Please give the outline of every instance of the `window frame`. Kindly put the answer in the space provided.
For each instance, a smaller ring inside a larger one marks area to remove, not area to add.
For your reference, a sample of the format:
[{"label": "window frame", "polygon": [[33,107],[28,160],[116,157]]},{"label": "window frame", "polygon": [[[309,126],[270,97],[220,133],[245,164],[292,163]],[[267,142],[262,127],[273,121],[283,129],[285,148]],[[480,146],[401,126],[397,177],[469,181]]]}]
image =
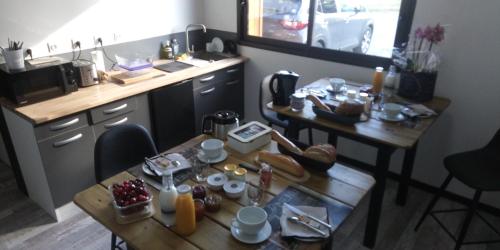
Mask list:
[{"label": "window frame", "polygon": [[[237,0],[237,32],[239,44],[246,46],[300,56],[329,61],[357,66],[373,68],[377,66],[381,66],[387,69],[392,63],[392,59],[378,56],[364,54],[360,54],[352,52],[328,49],[311,46],[312,30],[312,26],[314,23],[315,9],[310,6],[316,6],[316,0],[310,0],[309,16],[308,33],[307,42],[302,44],[267,38],[251,36],[247,35],[248,22],[247,17],[248,12],[247,5],[247,0]],[[409,40],[410,32],[417,0],[402,0],[400,8],[399,17],[394,43],[394,47],[398,47],[405,43]]]}]

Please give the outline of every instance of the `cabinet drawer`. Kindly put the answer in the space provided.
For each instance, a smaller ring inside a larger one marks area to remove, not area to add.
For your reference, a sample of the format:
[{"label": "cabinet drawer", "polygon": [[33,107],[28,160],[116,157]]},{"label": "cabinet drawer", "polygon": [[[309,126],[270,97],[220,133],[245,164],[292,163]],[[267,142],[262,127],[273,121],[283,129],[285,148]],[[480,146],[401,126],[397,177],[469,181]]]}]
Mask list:
[{"label": "cabinet drawer", "polygon": [[90,110],[92,122],[96,124],[100,122],[120,115],[127,113],[136,109],[137,105],[137,101],[135,96],[115,102],[98,107]]},{"label": "cabinet drawer", "polygon": [[48,138],[79,128],[84,126],[88,126],[88,121],[86,113],[81,113],[76,115],[75,115],[42,125],[35,128],[35,134],[38,142]]},{"label": "cabinet drawer", "polygon": [[[106,131],[116,126],[124,124],[138,124],[138,122],[135,116],[135,112],[132,112],[125,114],[96,124],[93,127],[96,138],[99,138],[100,135]],[[144,127],[143,123],[138,125],[143,125]]]},{"label": "cabinet drawer", "polygon": [[90,126],[86,126],[46,140],[38,144],[53,200],[56,207],[63,205],[71,201],[75,194],[95,184],[95,178],[93,161],[95,137]]},{"label": "cabinet drawer", "polygon": [[221,80],[225,81],[229,81],[233,80],[240,79],[243,74],[243,69],[244,71],[243,64],[237,64],[239,65],[232,66],[225,69],[223,69],[225,77]]}]

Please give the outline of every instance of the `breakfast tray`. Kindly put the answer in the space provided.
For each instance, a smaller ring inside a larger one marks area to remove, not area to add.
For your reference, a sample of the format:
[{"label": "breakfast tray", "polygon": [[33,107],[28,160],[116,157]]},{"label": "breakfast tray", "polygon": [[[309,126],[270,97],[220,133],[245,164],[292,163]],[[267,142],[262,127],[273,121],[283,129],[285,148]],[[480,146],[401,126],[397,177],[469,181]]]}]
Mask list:
[{"label": "breakfast tray", "polygon": [[[287,203],[296,206],[308,205],[306,206],[327,207],[329,224],[332,225],[332,232],[335,231],[351,212],[353,208],[347,205],[328,197],[302,186],[297,185],[287,187],[285,190],[268,202],[264,208],[268,215],[268,221],[270,222],[272,229],[272,233],[269,239],[263,243],[261,249],[294,249],[295,247],[300,241],[294,237],[281,237],[281,232],[280,219],[282,212],[283,203]],[[324,244],[329,244],[328,240],[320,240]],[[310,238],[310,240],[314,240],[314,238]]]}]

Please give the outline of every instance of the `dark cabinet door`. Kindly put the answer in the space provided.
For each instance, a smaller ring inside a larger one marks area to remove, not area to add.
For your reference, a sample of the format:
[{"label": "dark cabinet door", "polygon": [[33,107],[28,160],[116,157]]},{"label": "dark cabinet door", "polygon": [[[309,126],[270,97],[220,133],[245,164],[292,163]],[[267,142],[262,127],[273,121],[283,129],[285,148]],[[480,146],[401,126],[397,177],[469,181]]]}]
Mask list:
[{"label": "dark cabinet door", "polygon": [[195,136],[195,125],[193,121],[194,116],[193,87],[193,81],[190,79],[174,85],[166,86],[150,92],[150,104],[153,136],[156,144],[159,151],[164,151],[174,146],[178,145]]},{"label": "dark cabinet door", "polygon": [[223,98],[221,84],[213,84],[200,88],[194,90],[195,110],[195,122],[196,134],[202,134],[202,120],[204,116],[208,114],[212,114],[219,110],[221,110],[223,106]]},{"label": "dark cabinet door", "polygon": [[221,90],[222,88],[221,94],[223,102],[221,107],[226,110],[230,110],[234,111],[239,114],[240,120],[244,118],[244,87],[242,79],[234,79],[236,80],[231,80],[221,83]]}]

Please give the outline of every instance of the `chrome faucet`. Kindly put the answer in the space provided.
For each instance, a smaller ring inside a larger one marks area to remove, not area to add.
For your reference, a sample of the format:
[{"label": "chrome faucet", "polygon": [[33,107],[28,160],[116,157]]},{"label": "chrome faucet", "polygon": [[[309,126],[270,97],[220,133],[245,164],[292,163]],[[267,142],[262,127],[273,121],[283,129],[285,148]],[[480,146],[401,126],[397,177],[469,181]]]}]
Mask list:
[{"label": "chrome faucet", "polygon": [[206,33],[206,26],[202,24],[190,24],[186,26],[186,46],[186,53],[189,57],[194,51],[194,44],[191,49],[190,47],[189,40],[189,30],[191,27],[195,27],[197,26],[202,28],[204,33]]}]

